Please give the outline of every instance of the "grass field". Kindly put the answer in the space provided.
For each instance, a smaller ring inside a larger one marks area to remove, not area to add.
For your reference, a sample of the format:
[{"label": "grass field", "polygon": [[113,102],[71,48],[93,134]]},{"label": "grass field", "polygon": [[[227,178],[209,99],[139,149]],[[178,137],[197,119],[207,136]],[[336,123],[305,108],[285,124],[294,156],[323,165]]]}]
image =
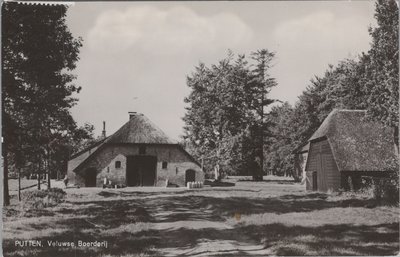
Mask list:
[{"label": "grass field", "polygon": [[[233,256],[298,255],[397,255],[399,251],[399,207],[377,206],[372,199],[358,197],[306,192],[304,186],[282,178],[267,177],[264,182],[252,182],[242,178],[232,178],[228,180],[237,184],[232,187],[212,187],[188,190],[184,188],[144,188],[106,189],[94,188],[66,189],[67,197],[65,202],[55,207],[47,208],[37,213],[19,213],[14,195],[13,205],[5,210],[3,241],[3,248],[5,256],[135,256],[210,256],[214,255]],[[107,247],[53,247],[46,244],[49,240],[54,242],[107,241]],[[15,245],[16,240],[28,240],[30,238],[44,243],[42,247],[27,246],[23,247]]]}]

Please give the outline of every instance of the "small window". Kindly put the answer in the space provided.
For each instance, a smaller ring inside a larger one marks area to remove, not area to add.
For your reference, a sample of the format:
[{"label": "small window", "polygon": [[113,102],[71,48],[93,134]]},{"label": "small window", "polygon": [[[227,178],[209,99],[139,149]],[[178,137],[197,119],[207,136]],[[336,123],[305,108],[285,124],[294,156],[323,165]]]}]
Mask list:
[{"label": "small window", "polygon": [[143,155],[146,154],[146,147],[142,145],[143,146],[139,146],[139,154]]},{"label": "small window", "polygon": [[168,163],[166,162],[162,162],[162,169],[167,169]]},{"label": "small window", "polygon": [[115,164],[115,168],[118,168],[116,169],[121,168],[121,161],[116,161]]}]

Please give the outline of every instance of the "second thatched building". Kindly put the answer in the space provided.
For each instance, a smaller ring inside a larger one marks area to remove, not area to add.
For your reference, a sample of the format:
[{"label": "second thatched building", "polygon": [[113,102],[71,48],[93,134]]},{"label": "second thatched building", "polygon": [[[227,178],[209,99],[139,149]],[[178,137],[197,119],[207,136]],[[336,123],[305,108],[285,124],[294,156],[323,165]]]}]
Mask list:
[{"label": "second thatched building", "polygon": [[309,141],[309,147],[307,160],[305,169],[307,178],[306,184],[307,190],[311,190],[326,191],[330,190],[335,191],[340,188],[347,189],[350,187],[358,188],[362,177],[384,177],[388,176],[388,172],[398,169],[398,163],[396,149],[394,141],[393,130],[377,122],[369,121],[365,119],[366,112],[362,110],[342,110],[334,109],[327,117],[318,129],[312,136]]}]

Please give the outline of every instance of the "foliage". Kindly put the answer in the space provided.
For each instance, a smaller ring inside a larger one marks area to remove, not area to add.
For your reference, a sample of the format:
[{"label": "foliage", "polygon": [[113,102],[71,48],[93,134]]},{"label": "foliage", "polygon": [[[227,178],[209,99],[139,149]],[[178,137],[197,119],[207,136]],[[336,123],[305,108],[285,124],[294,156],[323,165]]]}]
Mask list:
[{"label": "foliage", "polygon": [[324,75],[320,77],[316,76],[311,80],[309,85],[299,98],[298,102],[292,107],[289,103],[285,103],[275,106],[271,109],[270,118],[272,125],[272,136],[267,151],[267,164],[272,173],[276,175],[290,175],[297,178],[301,175],[295,172],[295,156],[293,155],[299,147],[303,146],[317,129],[328,115],[334,108],[347,109],[364,109],[366,96],[363,92],[359,74],[361,70],[359,63],[356,61],[348,59],[340,62],[337,66],[330,65]]},{"label": "foliage", "polygon": [[397,128],[398,134],[399,110],[399,27],[399,11],[395,0],[377,0],[375,16],[377,23],[377,27],[368,29],[372,39],[371,49],[363,57],[365,60],[365,71],[362,78],[365,85],[364,91],[368,94],[368,103],[367,110],[372,118],[380,121],[387,125]]},{"label": "foliage", "polygon": [[[399,131],[398,125],[399,121],[399,9],[396,1],[392,0],[385,1],[380,0],[376,1],[375,16],[377,23],[377,27],[368,29],[372,39],[371,49],[363,57],[365,64],[365,71],[362,78],[365,85],[364,90],[368,96],[368,104],[366,107],[369,117],[394,128],[394,141],[397,146],[397,152],[399,148],[399,139],[398,135]],[[390,174],[387,179],[377,182],[375,186],[375,196],[379,199],[381,198],[390,203],[399,203],[399,170],[395,169]]]},{"label": "foliage", "polygon": [[388,176],[382,179],[375,179],[373,184],[371,186],[372,189],[374,194],[375,199],[382,201],[385,203],[393,205],[399,205],[399,175],[398,171],[392,171]]},{"label": "foliage", "polygon": [[[75,140],[79,130],[70,113],[70,108],[76,104],[77,100],[73,95],[80,92],[81,88],[73,83],[75,75],[71,73],[79,59],[79,50],[82,45],[82,39],[73,37],[66,24],[66,17],[67,7],[62,5],[55,6],[45,5],[27,5],[9,2],[2,5],[2,92],[2,105],[4,149],[7,161],[10,160],[17,169],[29,166],[30,169],[37,173],[52,170],[62,170],[65,166],[66,157],[71,140]],[[9,166],[5,165],[5,178]]]},{"label": "foliage", "polygon": [[191,93],[184,101],[189,104],[184,118],[185,124],[185,144],[190,146],[193,155],[200,159],[204,157],[205,170],[212,170],[217,163],[221,168],[230,174],[239,174],[251,166],[254,179],[260,179],[261,168],[254,168],[254,163],[257,158],[261,160],[258,165],[262,167],[264,138],[267,134],[268,124],[266,120],[265,108],[274,101],[268,97],[271,88],[276,85],[275,80],[269,76],[269,70],[275,53],[265,50],[261,50],[251,54],[250,61],[243,55],[236,56],[230,51],[227,57],[215,64],[208,67],[202,63],[195,67],[195,71],[187,78],[187,84],[191,89]]},{"label": "foliage", "polygon": [[37,190],[24,192],[22,196],[22,204],[24,211],[28,211],[32,209],[43,209],[43,208],[55,206],[60,203],[63,202],[64,198],[65,198],[66,192],[59,188],[52,188],[48,190]]},{"label": "foliage", "polygon": [[293,165],[293,161],[294,163],[292,152],[296,145],[294,145],[291,137],[294,133],[293,128],[293,124],[291,124],[293,117],[293,108],[286,102],[281,105],[273,107],[270,114],[271,119],[273,126],[271,130],[274,137],[272,137],[268,145],[266,159],[267,165],[272,174],[281,176],[284,175],[292,175]]},{"label": "foliage", "polygon": [[277,174],[287,174],[294,166],[293,160],[290,156],[291,151],[305,144],[327,116],[334,108],[347,109],[366,109],[369,117],[394,128],[394,142],[398,143],[398,104],[399,100],[398,89],[399,82],[398,75],[398,42],[398,8],[395,1],[377,1],[375,16],[378,26],[369,30],[373,41],[370,50],[356,59],[346,59],[339,62],[336,66],[330,65],[322,77],[316,76],[311,80],[309,85],[299,98],[293,108],[285,103],[271,111],[274,124],[274,138],[269,148],[268,163],[270,168]]}]

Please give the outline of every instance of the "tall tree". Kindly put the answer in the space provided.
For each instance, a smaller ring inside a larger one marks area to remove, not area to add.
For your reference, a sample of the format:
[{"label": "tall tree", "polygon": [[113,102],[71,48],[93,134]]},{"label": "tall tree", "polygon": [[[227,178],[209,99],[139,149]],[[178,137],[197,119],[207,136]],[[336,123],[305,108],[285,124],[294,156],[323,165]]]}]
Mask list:
[{"label": "tall tree", "polygon": [[[235,57],[233,53],[229,52],[227,57],[211,67],[200,64],[187,79],[187,84],[192,90],[190,94],[184,101],[189,104],[184,118],[185,124],[185,138],[193,151],[193,154],[199,158],[204,158],[206,169],[210,169],[217,164],[230,173],[239,173],[244,170],[251,170],[254,178],[258,180],[262,179],[263,141],[265,126],[265,107],[272,102],[268,97],[269,90],[276,82],[268,75],[270,64],[274,54],[266,50],[262,50],[252,54],[252,66],[247,60],[245,55],[239,55]],[[257,157],[259,158],[257,165],[253,165]]]},{"label": "tall tree", "polygon": [[[26,148],[30,148],[30,153],[26,158],[38,163],[42,168],[41,161],[49,157],[54,137],[64,136],[76,129],[76,125],[70,113],[70,109],[78,100],[71,95],[79,92],[81,88],[72,83],[75,77],[71,72],[75,68],[82,40],[73,37],[66,24],[66,17],[67,7],[62,5],[53,6],[41,5],[30,5],[8,2],[2,5],[2,75],[2,99],[4,158],[17,152],[21,146],[26,145]],[[12,132],[15,128],[21,132],[17,137],[13,137]],[[4,183],[7,183],[7,168],[4,168]]]},{"label": "tall tree", "polygon": [[266,158],[267,166],[273,175],[279,175],[277,176],[287,175],[293,175],[293,157],[291,153],[296,146],[294,142],[293,137],[295,131],[293,131],[293,109],[288,102],[284,102],[281,105],[272,107],[270,114],[270,118],[273,125],[271,131],[273,135],[270,141],[266,151],[267,153]]},{"label": "tall tree", "polygon": [[365,60],[365,72],[363,78],[364,79],[365,91],[368,96],[368,101],[367,110],[370,117],[394,128],[395,134],[395,141],[398,147],[399,141],[398,135],[399,111],[399,9],[395,0],[379,0],[376,2],[375,15],[377,26],[368,30],[372,38],[371,48],[366,55],[362,56]]},{"label": "tall tree", "polygon": [[276,80],[269,75],[272,66],[272,62],[276,54],[265,49],[263,49],[252,53],[251,57],[255,62],[252,72],[252,79],[249,84],[252,98],[252,103],[251,107],[255,114],[256,118],[255,124],[253,126],[256,131],[255,143],[259,141],[256,154],[257,158],[256,164],[260,166],[257,174],[252,177],[257,181],[263,180],[264,166],[264,150],[265,138],[269,135],[268,131],[270,126],[266,117],[266,107],[275,102],[274,99],[269,98],[269,94],[272,88],[277,85]]}]

